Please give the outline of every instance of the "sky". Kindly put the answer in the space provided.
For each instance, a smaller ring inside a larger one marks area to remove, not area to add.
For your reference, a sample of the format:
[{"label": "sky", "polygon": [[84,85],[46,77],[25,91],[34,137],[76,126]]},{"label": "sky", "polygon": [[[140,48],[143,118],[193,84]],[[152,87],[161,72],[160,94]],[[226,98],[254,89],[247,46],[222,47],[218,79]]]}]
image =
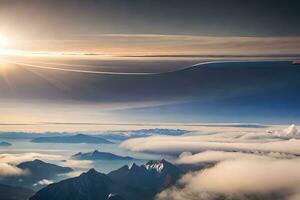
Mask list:
[{"label": "sky", "polygon": [[[57,0],[27,0],[1,0],[0,5],[0,15],[1,19],[0,28],[0,33],[6,37],[10,44],[7,48],[26,51],[61,52],[93,53],[111,55],[128,55],[132,56],[141,55],[173,54],[177,55],[196,54],[264,54],[298,54],[300,30],[298,23],[300,16],[298,10],[300,2],[291,0],[282,2],[265,0],[261,1],[251,1],[243,2],[234,0],[222,1],[207,1],[200,0],[178,1],[172,0],[168,1],[158,0],[149,1],[91,0],[86,1],[74,0],[61,1]],[[270,43],[275,44],[277,48],[271,48]]]},{"label": "sky", "polygon": [[[292,65],[291,61],[299,58],[300,53],[299,1],[237,1],[233,0],[223,1],[212,0],[208,1],[198,0],[181,1],[169,0],[136,1],[114,0],[68,0],[64,1],[54,0],[1,0],[0,5],[0,111],[5,114],[0,117],[1,124],[65,122],[88,123],[111,122],[249,122],[284,123],[298,123],[300,115],[297,102],[299,85],[299,72],[298,65]],[[234,62],[226,63],[209,63],[194,70],[193,66],[199,63],[215,61],[239,61],[257,61],[266,60],[290,62],[267,63],[242,63],[244,66]]]},{"label": "sky", "polygon": [[285,1],[256,0],[244,2],[236,0],[221,1],[213,0],[209,1],[205,0],[196,1],[198,0],[181,1],[171,0],[167,1],[159,0],[148,1],[142,0],[125,1],[117,0],[90,0],[86,1],[74,0],[58,1],[60,0],[31,0],[27,1],[21,0],[1,0],[1,9],[2,28],[12,34],[17,35],[21,34],[26,37],[53,38],[69,38],[70,34],[125,34],[159,34],[222,36],[299,36],[300,30],[298,23],[300,17],[298,12],[299,2],[291,0]]}]

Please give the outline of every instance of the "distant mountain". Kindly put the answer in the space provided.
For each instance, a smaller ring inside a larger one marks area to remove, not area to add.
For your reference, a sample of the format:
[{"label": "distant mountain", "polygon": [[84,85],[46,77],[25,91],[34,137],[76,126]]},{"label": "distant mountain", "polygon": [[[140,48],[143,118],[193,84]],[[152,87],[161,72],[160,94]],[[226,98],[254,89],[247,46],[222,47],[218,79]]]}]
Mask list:
[{"label": "distant mountain", "polygon": [[31,161],[20,163],[17,167],[29,173],[26,173],[28,174],[12,177],[8,177],[0,180],[1,183],[18,186],[29,187],[36,189],[40,189],[43,185],[34,185],[38,182],[42,180],[52,179],[56,178],[57,175],[71,172],[74,169],[67,167],[63,167],[56,165],[44,162],[40,160],[33,160],[35,161]]},{"label": "distant mountain", "polygon": [[39,137],[44,137],[63,136],[67,134],[68,133],[62,132],[50,132],[40,133],[22,132],[0,132],[0,138],[3,139],[33,139]]},{"label": "distant mountain", "polygon": [[102,137],[107,139],[116,140],[123,140],[132,138],[143,137],[147,137],[155,135],[179,136],[184,134],[189,133],[189,131],[180,129],[165,129],[156,128],[152,129],[144,129],[128,131],[123,131],[107,133],[101,134]]},{"label": "distant mountain", "polygon": [[56,165],[44,162],[40,160],[37,159],[33,161],[24,162],[16,166],[19,168],[25,170],[29,170],[36,178],[41,179],[50,178],[54,175],[66,173],[73,171],[73,169],[68,167],[63,167]]},{"label": "distant mountain", "polygon": [[12,146],[12,144],[7,142],[0,142],[0,146]]},{"label": "distant mountain", "polygon": [[72,156],[72,158],[76,159],[85,160],[133,160],[134,158],[127,156],[121,156],[106,152],[100,152],[96,150],[92,152],[90,152],[84,153],[80,152]]},{"label": "distant mountain", "polygon": [[79,177],[71,178],[58,183],[52,184],[37,192],[30,200],[70,200],[68,199],[84,200],[150,200],[160,191],[174,184],[182,174],[181,170],[167,161],[164,160],[160,161],[151,161],[144,165],[140,166],[133,164],[131,167],[125,166],[117,170],[112,172],[107,175],[97,172],[93,168],[86,173],[81,174]]},{"label": "distant mountain", "polygon": [[109,144],[113,143],[103,138],[93,136],[82,134],[76,134],[78,135],[66,136],[61,136],[45,137],[41,137],[31,140],[31,142],[38,143],[80,143],[99,144]]},{"label": "distant mountain", "polygon": [[3,139],[32,139],[37,137],[39,135],[34,133],[17,132],[0,132],[0,138]]},{"label": "distant mountain", "polygon": [[26,200],[30,198],[34,193],[35,192],[29,189],[20,187],[16,187],[0,184],[0,200]]}]

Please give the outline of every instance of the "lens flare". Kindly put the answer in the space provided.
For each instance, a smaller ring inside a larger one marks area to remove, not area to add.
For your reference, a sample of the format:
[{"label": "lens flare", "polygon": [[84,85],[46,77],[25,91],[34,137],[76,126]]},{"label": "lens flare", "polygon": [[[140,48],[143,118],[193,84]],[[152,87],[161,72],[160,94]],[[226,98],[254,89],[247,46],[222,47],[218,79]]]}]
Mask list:
[{"label": "lens flare", "polygon": [[9,41],[8,40],[4,35],[0,34],[0,47],[3,47],[8,45]]},{"label": "lens flare", "polygon": [[4,35],[0,34],[0,54],[4,54],[6,51],[6,47],[8,46],[9,42],[9,41]]}]

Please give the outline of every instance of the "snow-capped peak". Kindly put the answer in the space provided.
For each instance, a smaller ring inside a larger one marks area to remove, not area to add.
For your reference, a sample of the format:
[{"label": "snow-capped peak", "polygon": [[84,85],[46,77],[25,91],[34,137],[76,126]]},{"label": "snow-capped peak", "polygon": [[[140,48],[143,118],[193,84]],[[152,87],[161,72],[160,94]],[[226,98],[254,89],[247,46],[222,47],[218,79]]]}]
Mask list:
[{"label": "snow-capped peak", "polygon": [[152,162],[147,162],[149,163],[145,164],[145,168],[148,170],[154,170],[160,173],[163,171],[164,167],[164,163],[160,161],[150,161]]}]

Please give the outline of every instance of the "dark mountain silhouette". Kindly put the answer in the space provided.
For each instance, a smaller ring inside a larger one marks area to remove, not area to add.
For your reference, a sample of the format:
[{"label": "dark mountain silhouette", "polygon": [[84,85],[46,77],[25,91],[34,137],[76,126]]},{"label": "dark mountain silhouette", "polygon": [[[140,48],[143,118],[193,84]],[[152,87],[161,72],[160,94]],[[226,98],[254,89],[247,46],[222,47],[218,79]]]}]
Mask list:
[{"label": "dark mountain silhouette", "polygon": [[0,132],[0,138],[3,139],[33,139],[39,137],[44,137],[63,136],[67,133],[61,132],[52,132],[38,133],[40,134],[29,132],[10,132],[2,131],[4,132]]},{"label": "dark mountain silhouette", "polygon": [[12,144],[7,142],[0,142],[0,146],[12,146]]},{"label": "dark mountain silhouette", "polygon": [[174,184],[182,174],[181,170],[167,161],[164,160],[160,161],[151,161],[144,165],[140,166],[133,164],[131,167],[125,166],[106,175],[98,172],[92,169],[87,172],[82,174],[78,177],[65,180],[58,183],[52,184],[44,188],[35,194],[30,200],[67,200],[71,199],[78,200],[105,200],[109,199],[111,200],[115,199],[122,200],[145,200],[152,199],[156,193]]},{"label": "dark mountain silhouette", "polygon": [[26,200],[30,198],[34,193],[35,192],[31,190],[26,188],[20,187],[15,187],[2,184],[0,184],[0,200]]},{"label": "dark mountain silhouette", "polygon": [[84,153],[80,152],[72,156],[72,158],[76,159],[85,160],[133,160],[134,158],[127,156],[121,156],[117,155],[107,152],[99,152],[98,150],[94,150],[96,151]]},{"label": "dark mountain silhouette", "polygon": [[46,137],[42,137],[36,138],[32,140],[31,141],[35,143],[80,143],[99,144],[109,144],[113,143],[103,138],[99,137],[92,136],[83,134],[76,134],[78,135],[66,136],[60,136]]},{"label": "dark mountain silhouette", "polygon": [[12,177],[8,177],[1,180],[0,181],[2,183],[18,186],[29,187],[36,189],[43,187],[43,185],[34,185],[38,182],[45,179],[55,179],[57,175],[67,173],[73,171],[73,169],[68,167],[63,167],[56,165],[44,162],[40,160],[33,160],[35,161],[31,161],[20,163],[22,164],[17,165],[17,167],[23,170],[28,173],[23,175]]},{"label": "dark mountain silhouette", "polygon": [[130,199],[134,200],[138,200],[138,193],[133,189],[125,186],[123,187],[115,183],[106,175],[98,172],[92,169],[87,172],[82,174],[78,177],[68,179],[48,186],[37,192],[30,200],[72,200],[106,200],[112,198],[110,194],[118,194],[120,198]]}]

